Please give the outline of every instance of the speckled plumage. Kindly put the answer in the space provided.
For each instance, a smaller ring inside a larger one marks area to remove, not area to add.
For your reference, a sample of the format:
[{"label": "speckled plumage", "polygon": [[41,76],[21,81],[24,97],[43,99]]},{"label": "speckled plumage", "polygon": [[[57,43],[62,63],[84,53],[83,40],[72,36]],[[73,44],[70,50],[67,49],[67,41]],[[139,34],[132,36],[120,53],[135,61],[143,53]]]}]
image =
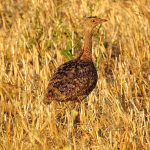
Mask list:
[{"label": "speckled plumage", "polygon": [[47,104],[51,102],[53,100],[64,102],[65,101],[80,101],[87,97],[90,93],[95,87],[97,82],[97,72],[92,60],[92,31],[95,26],[100,23],[106,21],[105,19],[102,19],[94,17],[91,17],[86,19],[86,23],[87,27],[85,28],[84,43],[82,53],[79,57],[75,59],[65,63],[57,68],[50,81],[47,88],[44,100],[44,103]]},{"label": "speckled plumage", "polygon": [[93,90],[96,85],[97,81],[97,72],[94,66],[93,62],[89,61],[85,62],[85,61],[78,59],[74,59],[76,60],[72,60],[64,64],[59,67],[58,68],[54,74],[48,86],[46,97],[45,101],[46,100],[48,100],[53,99],[59,101],[68,101],[68,100],[72,101],[77,100],[75,101],[80,101],[90,94],[89,93]]}]

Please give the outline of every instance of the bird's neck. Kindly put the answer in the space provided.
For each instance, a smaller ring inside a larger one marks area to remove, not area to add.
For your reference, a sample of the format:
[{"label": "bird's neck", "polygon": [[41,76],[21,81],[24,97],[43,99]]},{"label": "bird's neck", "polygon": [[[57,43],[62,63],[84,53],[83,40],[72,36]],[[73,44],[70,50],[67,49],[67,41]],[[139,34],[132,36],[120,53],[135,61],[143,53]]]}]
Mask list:
[{"label": "bird's neck", "polygon": [[84,43],[82,53],[80,57],[81,60],[90,61],[92,61],[92,31],[90,30],[85,30],[84,39]]}]

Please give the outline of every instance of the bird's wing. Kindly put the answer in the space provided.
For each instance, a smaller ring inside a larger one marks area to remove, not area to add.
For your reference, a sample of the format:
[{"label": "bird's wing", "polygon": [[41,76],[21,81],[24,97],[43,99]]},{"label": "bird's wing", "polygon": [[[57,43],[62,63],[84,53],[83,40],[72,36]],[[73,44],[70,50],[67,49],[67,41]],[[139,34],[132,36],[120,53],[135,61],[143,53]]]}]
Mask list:
[{"label": "bird's wing", "polygon": [[59,67],[58,68],[51,79],[49,84],[48,87],[48,92],[51,96],[56,98],[57,99],[61,99],[63,100],[76,97],[78,95],[84,95],[84,94],[86,90],[87,85],[88,87],[88,75],[86,76],[79,75],[79,68],[77,66],[78,64],[76,60],[73,60],[64,64]]},{"label": "bird's wing", "polygon": [[76,60],[72,60],[63,64],[57,68],[57,69],[53,75],[51,79],[51,81],[57,80],[61,79],[59,80],[62,80],[67,77],[68,78],[73,78],[74,76],[73,77],[74,73],[77,63],[76,64],[77,60],[75,59]]}]

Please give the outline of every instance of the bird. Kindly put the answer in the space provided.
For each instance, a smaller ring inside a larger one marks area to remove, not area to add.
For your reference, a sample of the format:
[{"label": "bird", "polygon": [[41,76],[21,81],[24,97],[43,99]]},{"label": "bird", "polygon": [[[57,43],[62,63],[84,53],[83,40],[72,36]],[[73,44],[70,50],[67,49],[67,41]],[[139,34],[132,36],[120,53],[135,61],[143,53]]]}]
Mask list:
[{"label": "bird", "polygon": [[88,96],[92,91],[95,87],[98,79],[97,71],[94,65],[92,58],[92,36],[93,30],[97,25],[102,24],[102,23],[108,21],[105,19],[99,18],[95,16],[91,16],[93,17],[86,17],[83,24],[84,28],[84,38],[83,47],[79,56],[76,58],[67,62],[66,62],[58,67],[50,79],[45,93],[44,100],[43,99],[44,104],[49,104],[53,101],[63,102],[72,101],[76,101],[80,102]]}]

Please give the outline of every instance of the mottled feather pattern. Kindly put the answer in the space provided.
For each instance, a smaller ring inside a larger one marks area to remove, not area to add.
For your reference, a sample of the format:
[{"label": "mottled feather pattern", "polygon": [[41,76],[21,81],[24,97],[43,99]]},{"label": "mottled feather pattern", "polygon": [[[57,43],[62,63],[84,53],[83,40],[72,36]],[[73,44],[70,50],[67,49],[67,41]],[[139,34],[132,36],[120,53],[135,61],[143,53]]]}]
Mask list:
[{"label": "mottled feather pattern", "polygon": [[47,104],[48,103],[52,100],[65,101],[72,100],[80,101],[90,94],[91,90],[92,91],[96,84],[97,80],[97,74],[96,69],[94,66],[93,62],[89,61],[84,61],[79,59],[75,59],[63,64],[57,69],[49,83],[45,100]]}]

